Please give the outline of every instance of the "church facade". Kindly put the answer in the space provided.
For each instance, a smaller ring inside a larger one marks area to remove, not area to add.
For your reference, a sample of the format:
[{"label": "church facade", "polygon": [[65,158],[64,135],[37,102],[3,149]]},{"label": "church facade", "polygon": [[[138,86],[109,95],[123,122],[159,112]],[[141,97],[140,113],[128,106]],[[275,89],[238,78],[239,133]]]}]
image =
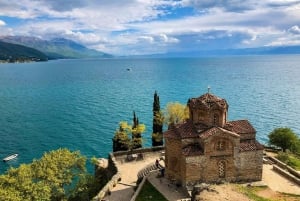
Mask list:
[{"label": "church facade", "polygon": [[172,126],[164,133],[165,145],[165,172],[167,177],[183,185],[192,185],[203,182],[208,183],[226,181],[230,182],[249,181],[254,181],[261,180],[262,176],[263,160],[263,147],[256,139],[256,131],[248,120],[227,121],[228,109],[228,105],[225,99],[220,98],[208,92],[200,97],[189,99],[187,105],[189,109],[189,118],[186,122]]}]

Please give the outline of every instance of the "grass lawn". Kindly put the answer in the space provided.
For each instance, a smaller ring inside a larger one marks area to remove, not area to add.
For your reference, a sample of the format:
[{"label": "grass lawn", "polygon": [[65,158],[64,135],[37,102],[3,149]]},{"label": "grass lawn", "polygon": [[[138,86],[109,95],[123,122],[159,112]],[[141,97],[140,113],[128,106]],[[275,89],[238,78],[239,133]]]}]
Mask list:
[{"label": "grass lawn", "polygon": [[159,191],[157,191],[155,187],[153,187],[151,183],[146,180],[136,200],[137,201],[168,201]]},{"label": "grass lawn", "polygon": [[261,191],[268,190],[268,187],[248,187],[240,185],[237,185],[237,190],[244,194],[250,199],[254,201],[296,201],[300,200],[300,196],[298,195],[296,195],[284,193],[275,192],[275,195],[272,196],[272,198],[266,198],[259,195],[260,190]]}]

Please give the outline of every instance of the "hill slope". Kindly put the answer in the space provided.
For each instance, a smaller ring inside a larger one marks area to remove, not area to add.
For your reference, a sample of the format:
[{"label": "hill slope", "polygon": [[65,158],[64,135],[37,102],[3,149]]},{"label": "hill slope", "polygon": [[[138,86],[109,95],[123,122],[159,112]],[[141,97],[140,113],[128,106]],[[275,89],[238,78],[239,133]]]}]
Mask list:
[{"label": "hill slope", "polygon": [[7,36],[0,38],[0,40],[11,43],[19,44],[34,48],[39,50],[46,54],[49,58],[50,59],[62,59],[67,58],[71,59],[80,58],[107,58],[112,57],[112,55],[94,50],[86,48],[86,47],[77,43],[73,41],[62,38],[58,38],[50,40],[43,40],[35,37],[15,36]]},{"label": "hill slope", "polygon": [[28,47],[21,45],[3,42],[0,41],[0,60],[4,60],[6,61],[13,62],[20,61],[18,62],[31,61],[47,61],[48,59],[48,57],[43,53],[33,48]]}]

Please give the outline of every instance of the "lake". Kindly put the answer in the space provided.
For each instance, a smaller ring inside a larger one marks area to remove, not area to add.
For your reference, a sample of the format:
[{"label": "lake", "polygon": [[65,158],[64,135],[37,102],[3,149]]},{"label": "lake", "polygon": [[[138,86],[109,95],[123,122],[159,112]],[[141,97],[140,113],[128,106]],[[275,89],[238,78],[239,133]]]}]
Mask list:
[{"label": "lake", "polygon": [[189,98],[198,97],[206,92],[209,85],[211,89],[210,92],[218,96],[226,99],[229,105],[228,120],[248,119],[257,130],[257,138],[261,143],[266,144],[268,139],[267,135],[276,127],[291,127],[299,136],[300,130],[300,55],[273,55],[271,56],[246,56],[224,57],[191,58],[111,59],[67,60],[55,60],[47,62],[15,64],[0,64],[0,159],[13,153],[19,153],[18,159],[0,165],[0,172],[3,173],[8,167],[30,162],[35,158],[40,158],[44,152],[63,147],[73,150],[79,150],[88,157],[107,157],[108,152],[112,151],[112,138],[120,121],[126,121],[132,125],[133,111],[135,111],[140,123],[144,123],[147,131],[143,134],[145,147],[151,146],[153,95],[156,89],[160,98],[161,108],[165,108],[167,103],[176,101],[185,104]]}]

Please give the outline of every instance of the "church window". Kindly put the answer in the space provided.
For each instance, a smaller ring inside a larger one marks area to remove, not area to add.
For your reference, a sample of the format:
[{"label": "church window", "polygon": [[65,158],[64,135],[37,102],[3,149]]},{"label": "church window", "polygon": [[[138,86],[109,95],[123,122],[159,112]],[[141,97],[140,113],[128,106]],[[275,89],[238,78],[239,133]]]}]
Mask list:
[{"label": "church window", "polygon": [[216,149],[222,151],[220,150],[225,150],[225,141],[221,140],[219,141],[218,141],[216,145]]},{"label": "church window", "polygon": [[216,125],[218,124],[219,118],[217,114],[214,114],[213,119],[213,124]]},{"label": "church window", "polygon": [[218,174],[220,178],[224,178],[225,176],[225,170],[226,166],[225,161],[219,161],[218,166]]}]

